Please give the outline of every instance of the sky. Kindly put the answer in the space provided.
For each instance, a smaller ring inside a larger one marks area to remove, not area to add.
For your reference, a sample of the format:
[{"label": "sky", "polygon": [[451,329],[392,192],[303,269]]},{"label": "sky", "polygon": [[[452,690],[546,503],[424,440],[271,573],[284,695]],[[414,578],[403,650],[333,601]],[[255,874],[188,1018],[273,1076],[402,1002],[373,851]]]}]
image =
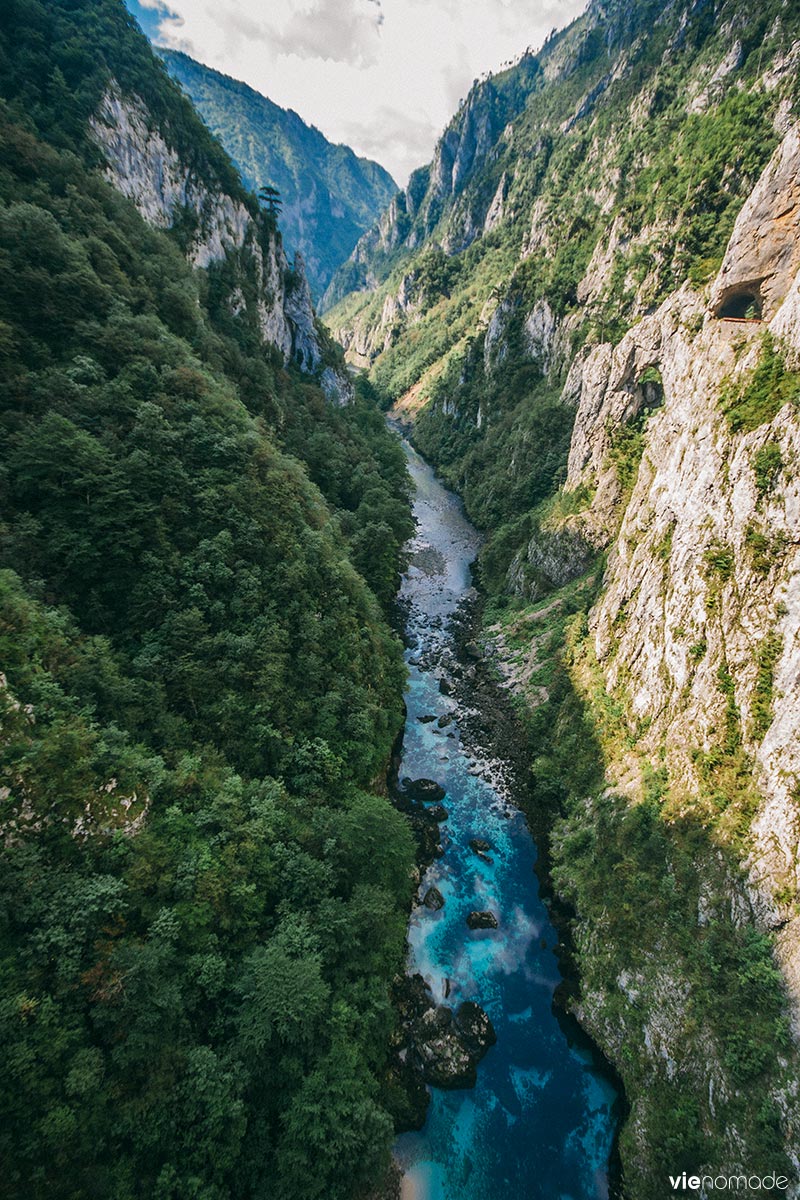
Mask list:
[{"label": "sky", "polygon": [[553,28],[565,26],[586,7],[586,0],[125,0],[155,43],[182,50],[201,62],[249,84],[281,106],[294,109],[307,122],[317,126],[330,141],[347,143],[358,153],[380,162],[404,186],[410,171],[430,160],[436,141],[476,77],[515,59],[529,47],[537,49]]}]

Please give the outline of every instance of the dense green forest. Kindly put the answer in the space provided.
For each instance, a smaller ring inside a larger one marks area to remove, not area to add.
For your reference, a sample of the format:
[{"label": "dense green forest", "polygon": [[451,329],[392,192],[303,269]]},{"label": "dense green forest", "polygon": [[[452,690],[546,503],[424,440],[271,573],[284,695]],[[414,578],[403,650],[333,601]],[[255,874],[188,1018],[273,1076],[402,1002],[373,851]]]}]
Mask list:
[{"label": "dense green forest", "polygon": [[267,252],[278,236],[117,0],[9,0],[0,17],[0,677],[2,707],[0,925],[0,1149],[4,1195],[12,1197],[285,1198],[350,1196],[382,1167],[393,1128],[379,1086],[391,1017],[387,983],[402,959],[412,846],[405,820],[368,788],[384,765],[401,718],[402,658],[386,618],[410,524],[404,459],[367,397],[333,410],[312,379],[288,370],[230,310],[231,263],[194,273],[182,257],[179,232],[156,232],[104,179],[85,125],[110,77],[142,98],[165,137],[208,185],[246,202]]}]

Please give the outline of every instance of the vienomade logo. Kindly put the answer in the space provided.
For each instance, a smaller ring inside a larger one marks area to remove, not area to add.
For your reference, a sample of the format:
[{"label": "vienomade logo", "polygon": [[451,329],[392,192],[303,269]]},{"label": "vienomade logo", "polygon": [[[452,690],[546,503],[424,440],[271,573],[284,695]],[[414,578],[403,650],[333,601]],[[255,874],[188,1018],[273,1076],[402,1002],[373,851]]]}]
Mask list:
[{"label": "vienomade logo", "polygon": [[746,1174],[709,1176],[688,1175],[684,1172],[675,1176],[670,1175],[669,1180],[673,1191],[701,1191],[705,1194],[712,1191],[723,1191],[749,1193],[761,1191],[767,1193],[777,1190],[784,1191],[788,1188],[790,1181],[786,1176],[771,1174],[763,1176]]}]

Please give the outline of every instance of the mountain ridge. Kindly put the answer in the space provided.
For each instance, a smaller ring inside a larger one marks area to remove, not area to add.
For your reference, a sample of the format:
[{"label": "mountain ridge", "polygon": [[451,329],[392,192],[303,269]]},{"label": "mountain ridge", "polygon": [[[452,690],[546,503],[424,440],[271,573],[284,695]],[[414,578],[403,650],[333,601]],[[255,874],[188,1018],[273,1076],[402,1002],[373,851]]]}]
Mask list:
[{"label": "mountain ridge", "polygon": [[282,196],[281,228],[288,246],[302,254],[313,291],[322,294],[332,274],[397,186],[381,165],[357,155],[348,145],[332,143],[293,110],[282,108],[250,86],[204,65],[177,51],[156,47],[157,53],[234,160],[248,185],[255,191],[264,184],[276,185]]}]

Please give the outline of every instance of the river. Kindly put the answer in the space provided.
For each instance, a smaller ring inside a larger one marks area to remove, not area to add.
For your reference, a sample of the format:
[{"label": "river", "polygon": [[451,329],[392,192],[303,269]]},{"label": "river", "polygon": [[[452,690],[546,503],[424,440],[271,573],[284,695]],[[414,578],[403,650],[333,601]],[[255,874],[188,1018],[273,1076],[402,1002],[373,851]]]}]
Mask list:
[{"label": "river", "polygon": [[[601,1200],[608,1195],[608,1165],[616,1126],[614,1111],[617,1093],[592,1056],[589,1045],[570,1040],[553,1011],[553,993],[561,979],[555,950],[558,938],[540,894],[535,870],[536,848],[521,812],[515,807],[509,766],[486,754],[469,732],[463,686],[457,689],[460,700],[440,680],[451,673],[454,661],[451,620],[471,589],[470,567],[479,547],[479,536],[467,519],[459,499],[443,487],[421,457],[404,442],[415,490],[416,535],[400,596],[407,610],[408,712],[400,776],[433,778],[446,789],[447,822],[442,826],[443,856],[427,871],[420,894],[434,884],[446,899],[443,909],[431,912],[420,904],[413,909],[409,929],[409,973],[419,972],[430,983],[436,1000],[455,1007],[463,1000],[476,1000],[489,1012],[499,1040],[479,1065],[477,1087],[453,1092],[434,1089],[425,1128],[397,1139],[394,1153],[404,1173],[403,1195],[418,1200]],[[499,929],[470,931],[465,922],[469,911],[490,909],[499,917]],[[491,846],[487,861],[468,847],[471,838],[485,839]]]}]

